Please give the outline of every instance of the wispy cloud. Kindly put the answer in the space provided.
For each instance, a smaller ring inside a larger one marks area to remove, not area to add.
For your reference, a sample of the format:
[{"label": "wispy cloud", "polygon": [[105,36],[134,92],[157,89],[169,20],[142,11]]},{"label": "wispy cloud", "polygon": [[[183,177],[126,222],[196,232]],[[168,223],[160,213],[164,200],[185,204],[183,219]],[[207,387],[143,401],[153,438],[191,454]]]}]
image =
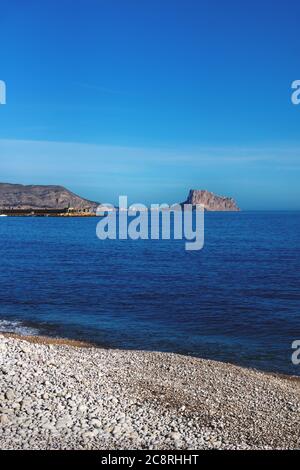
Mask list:
[{"label": "wispy cloud", "polygon": [[128,165],[131,161],[135,164],[137,159],[145,163],[150,162],[158,162],[162,164],[172,161],[185,163],[189,162],[195,165],[202,164],[206,162],[210,163],[214,160],[226,163],[235,162],[268,161],[285,163],[295,161],[300,159],[300,147],[249,147],[233,147],[235,146],[221,147],[196,147],[185,149],[168,148],[123,146],[113,145],[105,145],[76,142],[50,141],[29,140],[0,139],[0,152],[5,152],[7,156],[17,157],[21,153],[32,157],[39,156],[58,156],[59,154],[66,159],[77,157],[84,157],[88,159],[103,158],[109,166],[116,162]]},{"label": "wispy cloud", "polygon": [[190,187],[202,187],[221,193],[237,196],[243,195],[249,197],[258,187],[273,187],[272,192],[276,192],[276,185],[285,185],[287,199],[289,194],[290,180],[294,178],[300,163],[300,148],[294,147],[227,147],[202,147],[186,149],[135,147],[68,142],[40,141],[0,139],[0,181],[40,184],[61,184],[69,187],[75,191],[83,190],[85,195],[100,200],[112,198],[116,194],[124,193],[136,197],[158,195],[159,200],[169,193],[171,200],[181,200]]}]

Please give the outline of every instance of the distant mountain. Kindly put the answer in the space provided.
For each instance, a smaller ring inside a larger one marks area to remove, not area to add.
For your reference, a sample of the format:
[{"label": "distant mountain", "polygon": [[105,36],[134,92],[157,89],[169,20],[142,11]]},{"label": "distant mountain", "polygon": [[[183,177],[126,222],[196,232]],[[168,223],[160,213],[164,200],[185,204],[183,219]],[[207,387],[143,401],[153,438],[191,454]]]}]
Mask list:
[{"label": "distant mountain", "polygon": [[187,200],[182,204],[193,204],[191,205],[202,204],[205,210],[210,211],[240,211],[240,210],[236,203],[232,198],[220,196],[206,190],[190,190],[188,196]]},{"label": "distant mountain", "polygon": [[91,212],[95,212],[99,204],[99,203],[82,198],[62,186],[50,185],[24,185],[18,184],[0,183],[0,209],[63,209],[67,208],[82,209],[87,209]]},{"label": "distant mountain", "polygon": [[[0,183],[0,209],[20,209],[24,210],[33,209],[63,209],[72,208],[78,210],[86,209],[90,212],[95,212],[100,203],[83,198],[71,192],[63,186],[49,185],[24,185],[18,184]],[[206,211],[238,211],[240,210],[236,203],[232,198],[219,196],[211,192],[204,190],[190,190],[186,203],[194,205],[199,204],[203,204]]]}]

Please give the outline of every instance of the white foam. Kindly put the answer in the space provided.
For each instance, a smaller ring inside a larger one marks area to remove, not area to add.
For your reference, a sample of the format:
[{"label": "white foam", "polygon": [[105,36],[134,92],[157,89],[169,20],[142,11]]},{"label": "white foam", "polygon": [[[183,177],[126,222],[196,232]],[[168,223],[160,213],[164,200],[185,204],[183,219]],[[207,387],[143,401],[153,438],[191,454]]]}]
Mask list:
[{"label": "white foam", "polygon": [[0,332],[7,332],[14,333],[22,335],[38,335],[39,331],[37,329],[23,325],[21,321],[0,320]]}]

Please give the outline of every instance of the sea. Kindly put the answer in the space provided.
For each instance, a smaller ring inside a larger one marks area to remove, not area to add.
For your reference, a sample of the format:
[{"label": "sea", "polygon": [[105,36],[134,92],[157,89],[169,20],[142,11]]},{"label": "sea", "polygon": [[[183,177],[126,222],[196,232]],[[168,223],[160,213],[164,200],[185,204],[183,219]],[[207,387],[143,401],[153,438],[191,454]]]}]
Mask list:
[{"label": "sea", "polygon": [[198,251],[185,251],[185,240],[99,240],[96,235],[97,218],[31,217],[0,217],[0,331],[12,331],[20,334],[43,335],[86,340],[102,347],[156,351],[165,351],[215,360],[267,371],[300,376],[300,366],[292,362],[293,342],[300,339],[300,212],[205,212],[205,240],[203,249]]}]

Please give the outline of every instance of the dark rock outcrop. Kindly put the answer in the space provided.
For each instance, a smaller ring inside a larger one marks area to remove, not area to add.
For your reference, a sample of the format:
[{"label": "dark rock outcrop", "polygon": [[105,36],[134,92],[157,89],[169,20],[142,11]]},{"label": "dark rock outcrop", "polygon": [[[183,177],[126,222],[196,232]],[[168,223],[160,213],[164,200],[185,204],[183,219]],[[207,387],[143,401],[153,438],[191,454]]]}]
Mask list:
[{"label": "dark rock outcrop", "polygon": [[84,209],[94,213],[99,204],[99,203],[82,198],[62,186],[48,185],[24,185],[18,184],[0,183],[0,209],[61,209],[72,208],[81,210]]},{"label": "dark rock outcrop", "polygon": [[238,211],[240,210],[236,203],[232,198],[215,195],[215,194],[206,190],[190,190],[188,197],[184,204],[193,204],[191,205],[202,204],[205,210],[210,211]]}]

